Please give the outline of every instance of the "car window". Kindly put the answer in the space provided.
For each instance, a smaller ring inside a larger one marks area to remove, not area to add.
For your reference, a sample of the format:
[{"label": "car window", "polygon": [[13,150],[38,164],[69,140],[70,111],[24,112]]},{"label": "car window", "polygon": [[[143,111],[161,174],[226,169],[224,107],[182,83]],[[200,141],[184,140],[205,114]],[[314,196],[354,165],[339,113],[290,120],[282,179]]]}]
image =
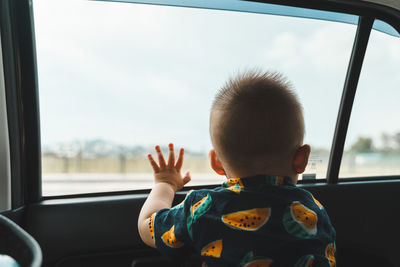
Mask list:
[{"label": "car window", "polygon": [[305,142],[312,146],[311,160],[303,178],[321,178],[325,176],[341,94],[356,29],[356,25],[320,20],[261,14],[206,9],[91,1],[56,1],[34,0],[34,11],[39,87],[42,154],[42,190],[44,196],[97,192],[143,189],[152,187],[152,172],[145,156],[158,144],[165,148],[169,142],[186,149],[183,169],[192,171],[192,181],[189,185],[220,184],[224,179],[212,172],[208,162],[208,152],[211,147],[208,129],[209,112],[214,95],[229,77],[243,70],[254,68],[280,71],[292,82],[304,107],[306,126]]},{"label": "car window", "polygon": [[[400,116],[400,107],[399,103],[400,93],[400,77],[399,73],[400,67],[400,38],[388,35],[378,31],[374,30],[371,33],[358,85],[348,130],[344,153],[340,170],[340,177],[356,177],[375,176],[396,175],[400,175],[400,124],[398,119]],[[381,20],[377,23],[383,23]]]}]

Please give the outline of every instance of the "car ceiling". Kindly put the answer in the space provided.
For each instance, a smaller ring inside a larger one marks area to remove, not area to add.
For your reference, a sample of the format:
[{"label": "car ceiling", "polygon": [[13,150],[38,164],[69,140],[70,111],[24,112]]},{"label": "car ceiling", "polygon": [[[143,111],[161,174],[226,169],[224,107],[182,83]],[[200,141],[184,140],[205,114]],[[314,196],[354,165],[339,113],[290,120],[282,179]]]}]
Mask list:
[{"label": "car ceiling", "polygon": [[382,5],[393,8],[400,11],[400,1],[396,0],[362,0],[364,1],[373,3]]}]

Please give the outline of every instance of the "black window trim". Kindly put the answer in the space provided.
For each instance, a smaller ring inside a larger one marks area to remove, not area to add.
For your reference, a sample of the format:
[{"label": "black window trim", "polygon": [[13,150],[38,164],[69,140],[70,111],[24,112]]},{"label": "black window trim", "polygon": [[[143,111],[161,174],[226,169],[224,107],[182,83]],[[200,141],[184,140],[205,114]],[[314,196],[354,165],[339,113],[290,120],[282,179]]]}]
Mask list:
[{"label": "black window trim", "polygon": [[358,83],[363,63],[364,58],[368,44],[369,38],[371,32],[374,19],[370,17],[359,17],[359,21],[347,72],[343,91],[336,124],[327,170],[327,181],[329,184],[333,184],[337,183],[338,179],[345,142],[350,118]]},{"label": "black window trim", "polygon": [[3,57],[5,85],[6,89],[7,115],[9,131],[11,175],[12,185],[11,190],[12,196],[12,208],[15,209],[24,205],[37,202],[41,200],[41,161],[38,89],[37,80],[36,57],[33,25],[32,0],[15,1],[11,0],[0,1],[0,16],[1,38],[3,45],[2,53]]},{"label": "black window trim", "polygon": [[[9,129],[12,185],[12,205],[13,209],[45,199],[64,198],[68,196],[43,197],[41,190],[41,160],[40,127],[35,40],[33,26],[32,0],[5,0],[0,2],[0,20],[3,60],[5,76],[7,107]],[[369,25],[376,19],[386,22],[400,32],[400,12],[391,8],[364,1],[326,0],[251,0],[249,1],[292,6],[351,14],[360,16],[355,42],[353,48],[352,57],[363,58],[367,37],[371,29]],[[345,139],[345,134],[339,134],[339,130],[347,129],[348,121],[351,111],[351,105],[354,99],[355,87],[358,81],[357,67],[349,63],[345,87],[342,97],[341,110],[338,115],[332,149],[328,167],[327,178],[328,185],[337,183],[340,164],[343,151],[343,143]],[[147,190],[136,190],[132,191],[92,193],[72,195],[67,197],[106,195],[133,194],[149,191]],[[318,183],[325,180],[313,180]]]}]

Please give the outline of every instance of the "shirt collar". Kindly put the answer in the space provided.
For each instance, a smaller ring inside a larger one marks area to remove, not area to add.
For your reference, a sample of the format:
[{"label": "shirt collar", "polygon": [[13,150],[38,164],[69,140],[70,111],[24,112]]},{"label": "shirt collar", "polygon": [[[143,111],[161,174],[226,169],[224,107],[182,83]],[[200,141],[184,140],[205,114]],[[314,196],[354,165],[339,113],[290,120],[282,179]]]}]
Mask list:
[{"label": "shirt collar", "polygon": [[294,186],[293,181],[292,183],[292,178],[285,176],[263,175],[254,175],[256,176],[252,176],[240,178],[230,178],[226,180],[223,184],[224,187],[240,187],[241,189],[249,187],[268,185],[271,186]]}]

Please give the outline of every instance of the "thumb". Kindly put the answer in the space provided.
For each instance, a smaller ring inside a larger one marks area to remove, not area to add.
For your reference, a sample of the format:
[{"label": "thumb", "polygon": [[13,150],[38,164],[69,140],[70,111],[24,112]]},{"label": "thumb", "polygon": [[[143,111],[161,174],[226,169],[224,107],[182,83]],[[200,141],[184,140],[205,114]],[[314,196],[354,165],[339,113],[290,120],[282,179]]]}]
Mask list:
[{"label": "thumb", "polygon": [[183,178],[183,183],[184,185],[188,183],[191,179],[190,172],[188,172],[190,171],[186,172],[185,176]]}]

